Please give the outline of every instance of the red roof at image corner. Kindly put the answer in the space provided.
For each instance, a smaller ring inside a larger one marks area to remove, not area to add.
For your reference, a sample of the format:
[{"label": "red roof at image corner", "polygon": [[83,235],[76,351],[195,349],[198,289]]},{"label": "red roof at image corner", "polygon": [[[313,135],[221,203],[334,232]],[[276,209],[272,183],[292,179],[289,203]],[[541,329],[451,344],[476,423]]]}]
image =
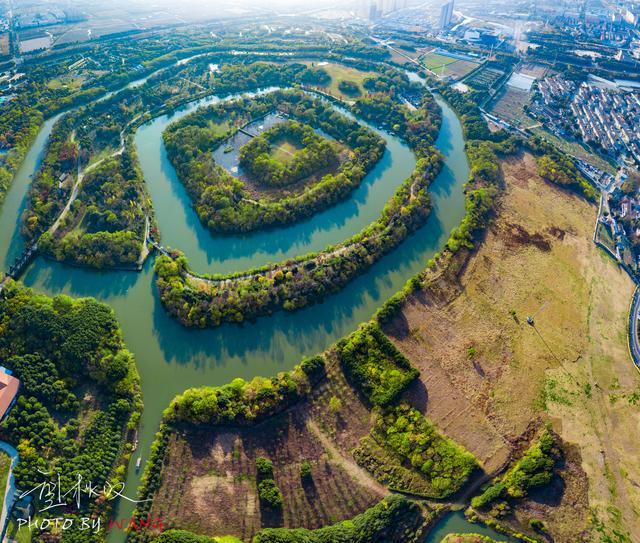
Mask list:
[{"label": "red roof at image corner", "polygon": [[19,388],[20,382],[18,379],[0,370],[0,419],[2,419],[8,410],[17,394]]}]

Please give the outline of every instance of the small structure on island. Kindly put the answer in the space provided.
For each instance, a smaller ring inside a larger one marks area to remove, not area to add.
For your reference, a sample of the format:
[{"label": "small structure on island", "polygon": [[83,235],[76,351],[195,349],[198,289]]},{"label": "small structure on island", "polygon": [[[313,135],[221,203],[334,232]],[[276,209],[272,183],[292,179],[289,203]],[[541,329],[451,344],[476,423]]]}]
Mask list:
[{"label": "small structure on island", "polygon": [[0,420],[3,419],[10,409],[15,401],[18,391],[21,382],[16,378],[12,376],[10,371],[5,368],[0,366]]}]

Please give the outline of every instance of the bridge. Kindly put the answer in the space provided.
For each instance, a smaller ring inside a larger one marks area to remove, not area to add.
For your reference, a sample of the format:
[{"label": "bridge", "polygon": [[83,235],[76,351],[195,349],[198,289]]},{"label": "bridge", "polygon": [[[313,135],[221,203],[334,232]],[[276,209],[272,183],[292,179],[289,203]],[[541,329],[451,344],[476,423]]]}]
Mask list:
[{"label": "bridge", "polygon": [[172,257],[168,250],[161,245],[150,237],[147,238],[147,243],[149,244],[160,253],[165,256],[172,258]]},{"label": "bridge", "polygon": [[239,132],[248,136],[255,139],[256,135],[251,133],[248,131],[243,127],[242,127],[238,129]]},{"label": "bridge", "polygon": [[10,267],[6,275],[6,278],[0,284],[0,291],[2,288],[7,278],[11,278],[15,280],[19,279],[26,270],[28,266],[38,254],[38,244],[36,242],[25,248],[22,253],[18,256]]}]

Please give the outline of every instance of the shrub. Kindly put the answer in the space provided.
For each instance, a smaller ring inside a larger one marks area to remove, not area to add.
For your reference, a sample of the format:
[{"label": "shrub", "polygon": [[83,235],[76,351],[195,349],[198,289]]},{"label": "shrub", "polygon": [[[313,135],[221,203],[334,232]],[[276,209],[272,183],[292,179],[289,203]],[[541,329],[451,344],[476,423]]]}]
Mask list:
[{"label": "shrub", "polygon": [[267,479],[273,479],[273,465],[272,461],[266,458],[262,457],[258,457],[255,462],[257,475],[258,480]]},{"label": "shrub", "polygon": [[304,461],[300,466],[300,475],[303,480],[310,480],[312,477],[312,470],[311,465],[308,461]]},{"label": "shrub", "polygon": [[561,457],[561,452],[557,445],[555,436],[550,430],[545,429],[537,440],[514,465],[506,474],[497,479],[480,494],[472,499],[471,505],[475,508],[487,508],[494,502],[502,498],[511,498],[516,499],[526,497],[530,489],[548,484],[552,479],[556,462]]},{"label": "shrub", "polygon": [[337,343],[338,356],[347,377],[354,386],[374,405],[385,406],[395,401],[414,379],[418,377],[419,373],[397,349],[380,329],[377,324],[368,323],[359,327],[357,331]]},{"label": "shrub", "polygon": [[433,424],[415,409],[406,405],[401,405],[389,411],[377,420],[372,432],[375,440],[398,456],[404,465],[416,471],[429,482],[435,497],[445,497],[457,491],[466,481],[477,466],[475,458],[455,442],[441,435]]},{"label": "shrub", "polygon": [[269,509],[276,510],[282,508],[283,502],[283,495],[273,479],[265,479],[258,484],[258,492],[260,501],[263,506]]}]

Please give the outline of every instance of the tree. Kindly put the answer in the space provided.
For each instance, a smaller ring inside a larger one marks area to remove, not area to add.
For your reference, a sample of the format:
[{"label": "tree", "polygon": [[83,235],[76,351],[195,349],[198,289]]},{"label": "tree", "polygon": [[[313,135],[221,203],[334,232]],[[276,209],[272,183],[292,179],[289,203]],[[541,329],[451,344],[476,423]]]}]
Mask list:
[{"label": "tree", "polygon": [[301,479],[306,480],[310,480],[312,477],[312,470],[311,465],[308,461],[304,461],[300,466],[300,473]]}]

